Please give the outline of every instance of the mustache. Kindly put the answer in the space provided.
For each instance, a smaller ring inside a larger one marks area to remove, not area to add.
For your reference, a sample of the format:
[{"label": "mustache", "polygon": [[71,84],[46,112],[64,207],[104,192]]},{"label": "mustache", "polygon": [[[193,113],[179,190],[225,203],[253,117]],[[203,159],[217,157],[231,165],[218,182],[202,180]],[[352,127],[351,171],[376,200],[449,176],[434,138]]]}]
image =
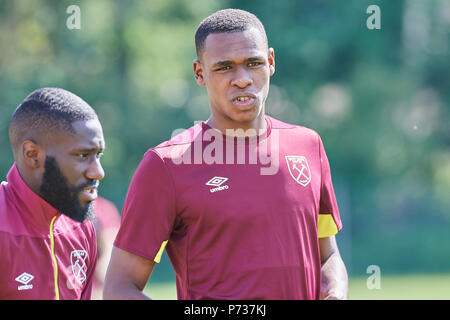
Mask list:
[{"label": "mustache", "polygon": [[81,190],[85,188],[90,188],[95,187],[93,188],[98,188],[100,184],[100,181],[98,180],[91,180],[87,182],[80,185],[76,187],[75,186],[75,190]]}]

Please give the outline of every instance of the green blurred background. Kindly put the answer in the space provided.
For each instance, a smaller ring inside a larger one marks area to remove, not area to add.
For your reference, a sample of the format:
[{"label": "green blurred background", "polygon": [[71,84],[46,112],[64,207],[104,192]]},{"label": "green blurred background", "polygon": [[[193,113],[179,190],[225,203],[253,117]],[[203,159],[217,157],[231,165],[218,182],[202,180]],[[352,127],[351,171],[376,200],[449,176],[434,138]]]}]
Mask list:
[{"label": "green blurred background", "polygon": [[[4,180],[13,160],[8,140],[7,129],[12,112],[29,93],[39,87],[61,87],[76,93],[96,109],[103,125],[107,147],[103,160],[106,176],[101,186],[101,194],[115,203],[120,210],[133,174],[145,150],[170,138],[175,129],[191,127],[195,121],[206,120],[209,114],[206,90],[197,86],[192,74],[192,62],[195,58],[194,35],[196,27],[203,18],[219,9],[231,7],[249,10],[257,15],[266,27],[270,46],[275,49],[276,65],[266,109],[268,114],[285,121],[313,128],[321,135],[331,164],[333,180],[344,226],[337,239],[354,288],[353,298],[376,298],[367,294],[367,268],[371,265],[379,266],[383,279],[412,279],[405,282],[435,283],[418,291],[438,293],[439,297],[450,297],[450,251],[450,0],[374,0],[308,1],[304,0],[252,1],[216,0],[89,1],[1,0],[0,6],[0,180]],[[174,273],[165,254],[151,277],[150,283],[173,286]],[[378,5],[381,11],[381,29],[371,30],[366,26],[368,5]],[[70,30],[65,23],[71,15],[65,12],[70,5],[78,5],[81,11],[81,28]],[[409,289],[398,283],[399,293]],[[377,297],[383,297],[383,283]],[[384,298],[406,297],[393,295]]]}]

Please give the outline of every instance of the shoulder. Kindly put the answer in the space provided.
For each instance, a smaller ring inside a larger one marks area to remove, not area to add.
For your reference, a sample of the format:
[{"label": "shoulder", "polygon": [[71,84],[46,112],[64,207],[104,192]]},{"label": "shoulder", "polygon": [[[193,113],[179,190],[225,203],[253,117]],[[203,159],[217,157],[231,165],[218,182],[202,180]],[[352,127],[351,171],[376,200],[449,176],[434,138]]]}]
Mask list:
[{"label": "shoulder", "polygon": [[147,150],[141,162],[141,166],[150,167],[154,168],[164,166],[171,163],[178,163],[180,159],[184,157],[186,153],[192,151],[192,146],[195,141],[200,141],[202,138],[202,134],[203,130],[202,123],[198,123],[176,135],[169,140],[163,142],[158,145]]},{"label": "shoulder", "polygon": [[30,235],[30,225],[23,221],[22,216],[17,209],[17,204],[11,200],[11,197],[8,193],[8,183],[3,181],[0,185],[0,231],[4,232],[11,235]]},{"label": "shoulder", "polygon": [[0,231],[5,231],[3,230],[7,225],[7,217],[6,212],[7,214],[7,207],[6,209],[7,204],[6,189],[7,183],[5,182],[1,182],[0,187]]},{"label": "shoulder", "polygon": [[272,130],[276,130],[285,135],[293,136],[294,138],[311,139],[316,142],[319,142],[321,136],[313,129],[309,128],[305,126],[295,124],[287,123],[269,116],[266,116],[267,120],[271,122]]},{"label": "shoulder", "polygon": [[184,130],[178,134],[177,134],[170,139],[161,143],[155,147],[150,149],[163,154],[165,153],[167,149],[171,149],[172,148],[186,145],[190,145],[192,143],[201,136],[202,132],[202,123],[197,123],[189,128]]}]

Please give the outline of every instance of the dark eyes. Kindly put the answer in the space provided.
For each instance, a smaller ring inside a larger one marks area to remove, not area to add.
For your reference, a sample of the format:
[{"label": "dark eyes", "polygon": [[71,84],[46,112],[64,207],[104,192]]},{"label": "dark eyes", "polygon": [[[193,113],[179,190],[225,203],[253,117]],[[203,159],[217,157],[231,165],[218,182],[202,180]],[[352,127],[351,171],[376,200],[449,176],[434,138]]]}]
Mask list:
[{"label": "dark eyes", "polygon": [[[249,67],[257,67],[263,64],[262,62],[250,62],[246,65]],[[217,68],[216,71],[227,71],[231,69],[233,67],[231,66],[222,66],[224,67]]]},{"label": "dark eyes", "polygon": [[262,64],[261,62],[252,62],[247,65],[250,67],[258,66]]},{"label": "dark eyes", "polygon": [[216,71],[226,71],[231,69],[231,66],[226,66],[216,69]]},{"label": "dark eyes", "polygon": [[[88,159],[91,154],[89,153],[80,153],[76,155],[79,160],[83,161],[87,159]],[[103,156],[103,152],[99,152],[95,154],[95,156],[98,160],[99,159]]]}]

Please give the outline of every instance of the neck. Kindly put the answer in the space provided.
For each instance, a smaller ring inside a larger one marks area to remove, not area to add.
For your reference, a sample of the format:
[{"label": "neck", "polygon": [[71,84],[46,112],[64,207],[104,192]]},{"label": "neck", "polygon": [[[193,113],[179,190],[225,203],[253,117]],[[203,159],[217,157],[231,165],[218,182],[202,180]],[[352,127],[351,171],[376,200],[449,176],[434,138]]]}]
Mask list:
[{"label": "neck", "polygon": [[224,121],[218,122],[213,115],[205,123],[212,128],[221,131],[223,135],[234,136],[252,136],[259,135],[267,129],[267,124],[263,113],[259,116],[251,121],[241,122],[237,122],[232,120],[228,121]]},{"label": "neck", "polygon": [[17,161],[16,160],[16,164],[17,170],[19,174],[24,182],[35,194],[40,195],[40,187],[41,183],[40,179],[33,175],[37,172],[33,172],[33,170],[29,170],[26,166],[21,163]]}]

